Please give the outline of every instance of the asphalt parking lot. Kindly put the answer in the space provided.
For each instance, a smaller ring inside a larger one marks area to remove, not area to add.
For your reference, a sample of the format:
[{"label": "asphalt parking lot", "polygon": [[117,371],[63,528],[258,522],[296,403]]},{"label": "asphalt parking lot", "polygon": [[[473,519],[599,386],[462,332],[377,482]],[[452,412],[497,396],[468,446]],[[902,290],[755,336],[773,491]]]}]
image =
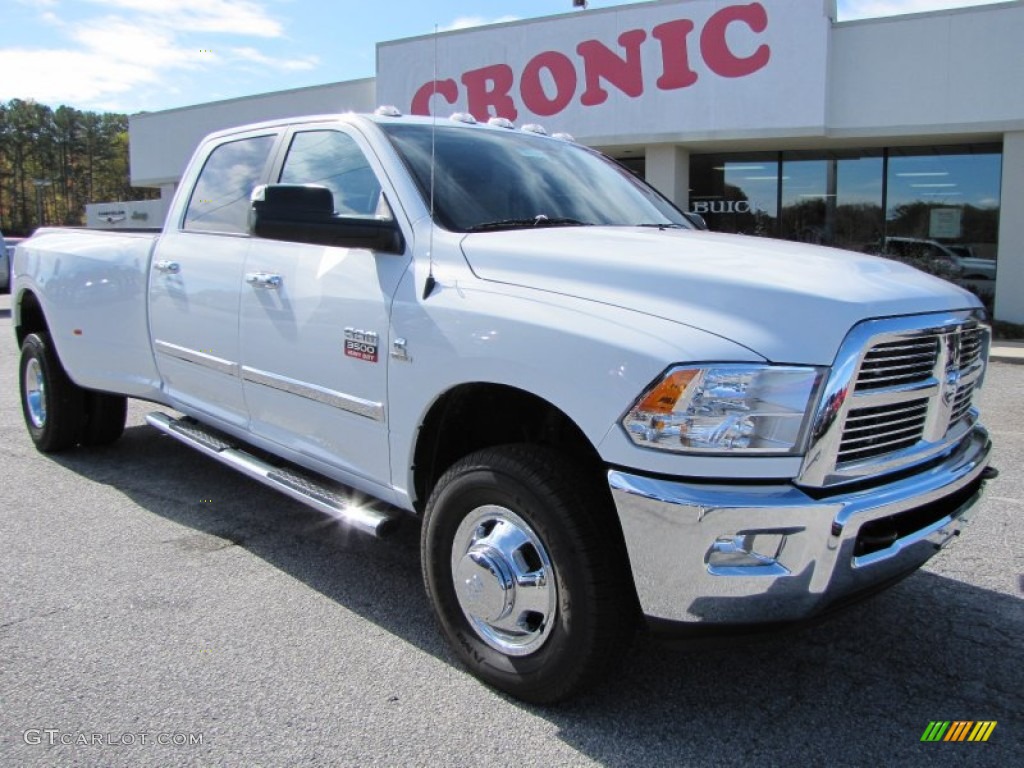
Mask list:
[{"label": "asphalt parking lot", "polygon": [[[23,426],[17,395],[17,359],[7,295],[0,309],[0,765],[387,765],[503,766],[820,765],[1019,765],[1024,734],[1024,557],[1019,539],[1024,501],[1024,367],[994,363],[981,398],[1002,476],[992,482],[968,532],[916,576],[812,629],[735,644],[686,650],[639,637],[620,676],[586,698],[553,709],[526,706],[481,686],[458,666],[435,629],[421,583],[415,521],[383,543],[337,528],[317,513],[262,487],[142,425],[149,404],[132,403],[126,435],[110,448],[44,457],[34,451]],[[998,721],[987,743],[921,743],[921,735],[931,720]]]}]

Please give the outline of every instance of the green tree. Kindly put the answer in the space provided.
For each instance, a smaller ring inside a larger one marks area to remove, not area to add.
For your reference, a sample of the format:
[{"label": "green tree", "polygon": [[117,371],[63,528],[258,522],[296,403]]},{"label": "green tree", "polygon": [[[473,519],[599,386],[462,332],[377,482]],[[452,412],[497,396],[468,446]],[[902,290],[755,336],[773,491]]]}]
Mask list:
[{"label": "green tree", "polygon": [[11,235],[27,235],[43,222],[49,225],[83,225],[85,203],[123,201],[131,199],[151,199],[159,196],[158,190],[132,187],[130,183],[128,143],[128,117],[122,114],[81,111],[65,105],[54,109],[30,100],[13,99],[0,105],[0,229]]}]

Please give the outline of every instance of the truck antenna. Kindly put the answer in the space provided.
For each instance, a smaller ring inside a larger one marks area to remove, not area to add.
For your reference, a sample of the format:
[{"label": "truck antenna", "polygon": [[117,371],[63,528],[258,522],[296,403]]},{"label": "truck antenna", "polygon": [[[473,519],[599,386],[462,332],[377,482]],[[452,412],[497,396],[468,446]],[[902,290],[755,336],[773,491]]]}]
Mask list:
[{"label": "truck antenna", "polygon": [[[429,264],[428,275],[425,282],[423,300],[427,299],[434,289],[436,282],[433,272],[433,245],[435,224],[434,220],[435,208],[435,170],[436,148],[436,114],[434,110],[433,99],[431,99],[431,114],[432,118],[431,129],[430,193],[429,206],[430,211],[429,238],[428,248]],[[434,37],[432,95],[436,95],[437,87],[438,39],[438,27],[435,22],[434,31]]]}]

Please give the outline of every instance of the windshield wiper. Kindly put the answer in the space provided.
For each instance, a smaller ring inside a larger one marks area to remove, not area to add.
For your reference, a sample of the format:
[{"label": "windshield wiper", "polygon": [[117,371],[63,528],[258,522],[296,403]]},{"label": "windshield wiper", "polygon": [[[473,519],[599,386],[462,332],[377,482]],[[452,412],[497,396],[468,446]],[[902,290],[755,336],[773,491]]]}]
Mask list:
[{"label": "windshield wiper", "polygon": [[560,226],[589,226],[590,224],[576,219],[565,217],[551,217],[541,214],[533,218],[508,219],[482,223],[470,227],[465,231],[472,232],[495,230]]},{"label": "windshield wiper", "polygon": [[640,223],[635,226],[641,227],[656,228],[663,230],[666,229],[683,229],[687,228],[680,224],[668,222],[662,223]]}]

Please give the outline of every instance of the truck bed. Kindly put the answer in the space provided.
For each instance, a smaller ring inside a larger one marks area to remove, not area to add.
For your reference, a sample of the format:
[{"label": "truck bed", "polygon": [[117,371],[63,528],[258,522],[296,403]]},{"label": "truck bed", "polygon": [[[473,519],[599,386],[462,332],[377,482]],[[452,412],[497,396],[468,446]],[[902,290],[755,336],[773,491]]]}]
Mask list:
[{"label": "truck bed", "polygon": [[116,232],[81,229],[51,229],[41,230],[17,247],[14,268],[19,294],[30,290],[39,299],[59,354],[76,383],[88,388],[159,400],[159,379],[150,348],[146,297],[150,260],[159,232]]}]

